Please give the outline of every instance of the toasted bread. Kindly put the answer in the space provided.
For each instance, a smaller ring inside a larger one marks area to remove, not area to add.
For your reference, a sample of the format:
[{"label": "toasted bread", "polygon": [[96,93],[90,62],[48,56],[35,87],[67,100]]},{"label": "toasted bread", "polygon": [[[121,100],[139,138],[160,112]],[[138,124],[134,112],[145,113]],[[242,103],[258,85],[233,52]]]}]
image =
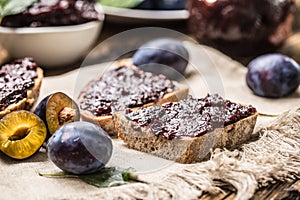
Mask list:
[{"label": "toasted bread", "polygon": [[[96,116],[94,115],[89,111],[81,109],[81,116],[82,120],[91,122],[100,126],[110,135],[112,136],[116,136],[116,132],[113,117],[113,115],[100,116]],[[167,102],[174,101],[178,101],[187,97],[189,91],[188,87],[173,81],[173,83],[178,89],[175,90],[171,92],[164,94],[162,98],[158,99],[156,102],[152,102],[145,104],[142,106],[135,107],[135,109],[137,109],[141,107],[146,107],[154,105],[160,105]],[[126,59],[117,63],[114,67],[125,66],[133,69],[137,69],[138,68],[131,64],[131,61]],[[80,103],[84,101],[83,97],[85,92],[85,90],[86,92],[90,86],[91,88],[91,83],[95,80],[93,80],[88,84],[86,85],[80,94],[78,98],[79,105]],[[151,73],[145,72],[140,71],[144,73],[150,74]],[[96,80],[98,80],[102,77],[100,77]]]},{"label": "toasted bread", "polygon": [[193,163],[202,161],[209,158],[211,150],[217,148],[224,148],[231,149],[235,148],[246,141],[251,137],[256,121],[258,114],[256,111],[247,117],[239,120],[222,128],[217,128],[212,131],[196,137],[192,137],[186,136],[177,138],[169,139],[166,138],[161,135],[154,135],[149,125],[144,126],[137,128],[138,126],[137,122],[130,120],[126,117],[126,113],[123,111],[114,113],[115,126],[118,133],[118,137],[124,142],[127,147],[137,150],[155,155],[163,158],[181,163]]},{"label": "toasted bread", "polygon": [[40,92],[40,89],[44,75],[43,77],[43,70],[39,67],[37,67],[36,70],[37,74],[37,78],[34,79],[34,84],[31,88],[27,89],[27,97],[20,100],[19,101],[9,105],[4,110],[0,111],[0,118],[1,118],[5,115],[13,111],[18,110],[24,109],[25,110],[30,110],[34,104],[37,100]]}]

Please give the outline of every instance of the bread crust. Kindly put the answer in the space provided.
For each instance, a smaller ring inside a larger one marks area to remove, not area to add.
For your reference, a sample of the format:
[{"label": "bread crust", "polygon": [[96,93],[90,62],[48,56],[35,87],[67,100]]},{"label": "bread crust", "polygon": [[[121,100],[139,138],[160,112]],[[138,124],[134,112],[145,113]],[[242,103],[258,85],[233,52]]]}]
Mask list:
[{"label": "bread crust", "polygon": [[212,149],[221,148],[233,149],[250,139],[254,129],[258,113],[253,114],[232,124],[226,126],[222,128],[218,128],[213,131],[198,137],[191,137],[177,138],[169,140],[160,135],[156,136],[151,132],[149,126],[142,127],[138,130],[133,128],[133,125],[136,125],[136,122],[127,119],[124,111],[114,113],[115,127],[118,133],[118,137],[124,142],[127,147],[147,153],[148,153],[167,159],[181,163],[193,163],[202,161],[208,159]]},{"label": "bread crust", "polygon": [[22,110],[22,109],[26,110],[30,110],[37,100],[40,92],[40,89],[44,75],[43,74],[43,70],[39,67],[38,66],[36,70],[37,72],[38,77],[34,79],[34,86],[27,90],[27,97],[15,103],[10,105],[4,110],[0,112],[0,118],[9,113],[16,110]]},{"label": "bread crust", "polygon": [[[82,110],[80,111],[82,120],[91,122],[97,125],[98,125],[104,130],[111,136],[117,136],[117,132],[115,128],[114,122],[113,115],[103,116],[98,117],[93,115],[91,112],[84,110],[80,109]],[[189,88],[188,87],[173,81],[173,82],[179,89],[170,93],[165,94],[164,96],[155,103],[149,103],[142,106],[133,108],[133,109],[137,109],[150,106],[163,104],[167,102],[176,102],[183,99],[187,98],[189,92]],[[122,59],[124,60],[117,61],[113,66],[113,67],[124,66],[133,68],[137,68],[132,63],[131,59]],[[81,102],[83,97],[84,93],[81,93],[78,98],[78,102]],[[86,85],[82,91],[88,90],[86,89],[90,87],[90,85],[91,81]]]}]

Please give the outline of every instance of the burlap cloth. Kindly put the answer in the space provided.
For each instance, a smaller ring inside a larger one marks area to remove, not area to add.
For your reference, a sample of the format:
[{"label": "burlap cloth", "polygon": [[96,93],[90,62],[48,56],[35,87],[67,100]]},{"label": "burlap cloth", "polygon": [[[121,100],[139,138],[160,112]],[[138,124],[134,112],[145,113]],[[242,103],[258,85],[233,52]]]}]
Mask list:
[{"label": "burlap cloth", "polygon": [[[238,198],[246,199],[252,196],[259,183],[264,184],[273,172],[269,171],[264,177],[257,177],[252,174],[262,172],[269,167],[262,165],[253,168],[249,167],[247,173],[235,173],[236,178],[245,181],[242,185],[237,181],[216,175],[217,168],[223,168],[215,162],[206,162],[200,165],[181,165],[139,152],[126,149],[119,140],[114,140],[114,154],[108,166],[133,167],[138,171],[141,178],[150,184],[137,183],[113,188],[98,188],[87,184],[77,179],[46,178],[38,175],[38,173],[54,173],[61,172],[47,157],[43,149],[31,158],[21,161],[17,161],[0,154],[0,199],[110,199],[119,197],[126,199],[138,198],[143,199],[155,199],[159,198],[166,199],[194,199],[201,195],[203,191],[216,192],[220,189],[215,182],[213,185],[211,178],[215,176],[225,180],[236,187],[239,192]],[[191,55],[191,62],[186,78],[182,82],[189,85],[192,94],[197,97],[204,97],[207,93],[220,92],[228,99],[245,104],[251,104],[257,108],[260,113],[279,114],[283,112],[300,106],[300,90],[286,98],[274,99],[261,98],[252,94],[245,82],[246,68],[237,62],[212,49],[194,44],[188,43],[186,45]],[[62,91],[75,98],[78,93],[85,83],[107,68],[107,64],[87,67],[66,73],[62,75],[45,78],[41,90],[40,98],[56,91]],[[300,120],[298,118],[289,125],[297,128],[292,133],[296,133],[293,145],[294,153],[300,151],[299,127]],[[270,123],[271,118],[259,117],[257,123],[256,130]],[[283,173],[278,175],[279,178],[292,177],[293,171],[300,173],[294,168],[283,170]],[[299,157],[294,157],[291,166],[299,164]],[[225,160],[232,161],[232,156],[229,152]],[[225,174],[230,175],[231,170],[229,166]],[[220,165],[222,159],[217,159]],[[257,151],[257,155],[262,155]],[[210,170],[216,168],[214,172]],[[237,166],[241,168],[242,164]]]}]

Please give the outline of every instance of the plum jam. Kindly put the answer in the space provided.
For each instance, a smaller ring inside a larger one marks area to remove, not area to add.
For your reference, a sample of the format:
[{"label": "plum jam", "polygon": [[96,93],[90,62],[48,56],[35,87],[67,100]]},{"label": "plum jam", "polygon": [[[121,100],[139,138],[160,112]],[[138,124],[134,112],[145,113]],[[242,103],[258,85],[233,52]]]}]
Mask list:
[{"label": "plum jam", "polygon": [[238,121],[255,113],[256,109],[251,106],[244,106],[224,99],[215,93],[214,95],[208,95],[204,98],[198,99],[190,97],[188,99],[182,100],[177,103],[168,103],[163,106],[155,106],[144,108],[134,111],[127,109],[126,114],[127,119],[134,121],[133,127],[136,131],[145,126],[149,126],[153,134],[157,135],[161,135],[166,138],[169,139],[184,137],[198,137],[217,128],[220,128]]},{"label": "plum jam", "polygon": [[7,16],[3,17],[1,22],[1,26],[8,27],[41,27],[56,26],[75,25],[80,24],[99,19],[99,15],[95,8],[95,1],[91,0],[87,1],[88,0],[40,0],[31,6],[21,13]]},{"label": "plum jam", "polygon": [[81,93],[80,107],[81,109],[90,111],[94,116],[101,116],[110,115],[117,111],[124,110],[127,108],[132,108],[142,106],[148,103],[155,102],[162,98],[167,93],[169,93],[177,89],[175,85],[163,75],[155,75],[151,73],[146,73],[141,70],[123,66],[104,73],[100,79],[90,82],[89,87]]},{"label": "plum jam", "polygon": [[2,111],[10,105],[15,103],[27,97],[27,90],[34,86],[34,79],[38,77],[37,70],[37,65],[35,61],[31,58],[23,58],[25,59],[20,59],[13,62],[9,64],[3,65],[0,70],[0,111]]},{"label": "plum jam", "polygon": [[190,12],[189,25],[189,29],[192,34],[200,43],[212,46],[233,57],[255,56],[259,54],[273,51],[281,45],[289,35],[292,25],[293,18],[295,10],[295,4],[294,0],[208,0],[187,0],[187,6]]}]

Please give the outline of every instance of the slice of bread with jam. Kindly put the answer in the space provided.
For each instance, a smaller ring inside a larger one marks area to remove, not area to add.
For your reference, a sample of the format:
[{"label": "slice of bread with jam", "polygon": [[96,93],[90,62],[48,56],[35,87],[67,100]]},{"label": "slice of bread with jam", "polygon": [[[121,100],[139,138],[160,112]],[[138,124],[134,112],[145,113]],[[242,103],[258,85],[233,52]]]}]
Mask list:
[{"label": "slice of bread with jam", "polygon": [[16,110],[24,109],[29,111],[36,101],[39,95],[41,85],[43,78],[43,71],[32,58],[26,57],[21,59],[16,60],[8,64],[2,65],[0,71],[0,119],[6,114]]},{"label": "slice of bread with jam", "polygon": [[126,60],[118,62],[114,68],[108,71],[107,71],[98,78],[91,81],[83,88],[79,95],[78,100],[81,111],[81,116],[83,120],[92,122],[99,125],[110,135],[116,135],[116,132],[114,124],[113,115],[116,112],[128,109],[129,108],[136,109],[153,105],[159,105],[168,102],[174,102],[186,98],[188,95],[188,87],[182,85],[176,82],[167,79],[167,77],[163,75],[157,75],[147,72],[145,72],[139,69]]},{"label": "slice of bread with jam", "polygon": [[130,148],[155,155],[163,158],[182,163],[192,163],[201,161],[209,158],[211,150],[217,148],[225,148],[230,149],[234,148],[248,140],[251,136],[255,125],[258,113],[254,107],[241,105],[224,99],[218,95],[209,95],[204,98],[200,99],[190,97],[187,99],[176,102],[167,103],[161,106],[153,106],[136,110],[129,110],[115,113],[114,116],[115,123],[119,138],[124,141],[125,145]]}]

